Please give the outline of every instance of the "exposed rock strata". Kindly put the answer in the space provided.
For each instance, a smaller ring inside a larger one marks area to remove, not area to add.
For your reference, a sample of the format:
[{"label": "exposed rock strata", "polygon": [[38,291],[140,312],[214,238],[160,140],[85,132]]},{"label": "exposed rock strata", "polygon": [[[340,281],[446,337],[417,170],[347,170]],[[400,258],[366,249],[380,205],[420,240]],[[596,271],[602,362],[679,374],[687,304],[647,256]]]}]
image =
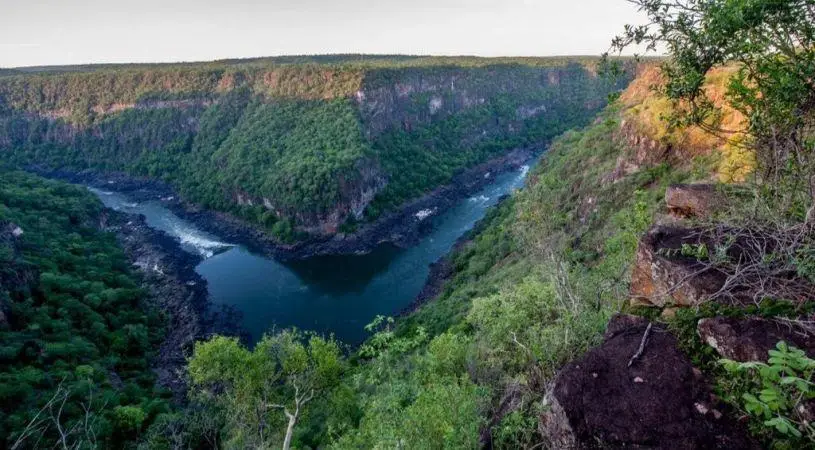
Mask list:
[{"label": "exposed rock strata", "polygon": [[632,273],[630,292],[634,301],[659,306],[673,305],[688,306],[697,305],[707,300],[723,286],[726,276],[706,266],[691,256],[682,256],[681,251],[683,245],[697,245],[701,242],[695,230],[669,226],[655,226],[641,239],[636,255],[635,263]]},{"label": "exposed rock strata", "polygon": [[721,208],[724,202],[723,194],[717,190],[717,186],[712,184],[678,184],[669,186],[666,191],[665,198],[666,205],[670,213],[676,216],[684,218],[699,218],[708,217],[715,213],[717,209]]}]

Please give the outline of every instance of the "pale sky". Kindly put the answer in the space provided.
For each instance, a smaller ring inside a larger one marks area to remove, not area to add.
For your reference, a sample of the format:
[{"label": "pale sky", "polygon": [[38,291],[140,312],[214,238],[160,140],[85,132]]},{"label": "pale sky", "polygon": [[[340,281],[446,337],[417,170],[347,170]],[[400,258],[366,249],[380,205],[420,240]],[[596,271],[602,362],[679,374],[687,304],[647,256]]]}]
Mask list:
[{"label": "pale sky", "polygon": [[199,61],[218,59],[296,54],[363,53],[506,56],[523,56],[599,54],[607,50],[612,37],[623,29],[623,24],[640,22],[642,18],[631,4],[622,0],[150,0],[0,0],[0,67],[90,63]]}]

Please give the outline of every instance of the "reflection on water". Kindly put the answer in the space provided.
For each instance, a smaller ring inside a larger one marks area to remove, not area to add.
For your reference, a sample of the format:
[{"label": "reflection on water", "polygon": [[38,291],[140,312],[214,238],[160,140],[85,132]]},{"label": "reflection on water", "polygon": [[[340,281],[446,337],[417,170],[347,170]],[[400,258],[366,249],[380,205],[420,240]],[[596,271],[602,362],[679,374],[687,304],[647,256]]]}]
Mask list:
[{"label": "reflection on water", "polygon": [[135,204],[125,196],[114,192],[93,190],[106,206],[127,212],[145,215],[148,225],[164,231],[177,238],[185,250],[200,253],[205,259],[195,268],[207,281],[213,302],[235,305],[244,315],[243,324],[255,340],[272,327],[292,327],[332,334],[350,344],[359,343],[365,336],[363,326],[378,314],[395,314],[410,304],[421,289],[429,272],[429,265],[448,252],[458,238],[472,227],[501,196],[521,186],[528,170],[527,165],[520,171],[496,176],[492,184],[439,216],[432,216],[432,230],[415,246],[404,250],[386,244],[366,255],[331,256],[317,257],[302,261],[282,263],[250,252],[244,248],[224,242],[177,217],[157,200]]}]

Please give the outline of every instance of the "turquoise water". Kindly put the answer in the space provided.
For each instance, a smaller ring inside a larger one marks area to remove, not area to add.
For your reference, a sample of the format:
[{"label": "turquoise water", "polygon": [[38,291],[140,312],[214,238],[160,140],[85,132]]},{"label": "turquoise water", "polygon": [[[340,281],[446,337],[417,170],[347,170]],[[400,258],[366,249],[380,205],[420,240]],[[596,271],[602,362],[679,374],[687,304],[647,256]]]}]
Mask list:
[{"label": "turquoise water", "polygon": [[233,245],[198,229],[176,216],[158,201],[134,202],[118,193],[93,189],[106,206],[131,213],[143,214],[150,226],[164,231],[178,239],[185,250],[199,253],[205,258],[195,269],[206,279],[213,302],[234,305],[243,313],[243,326],[256,341],[268,330],[295,326],[301,329],[333,334],[345,343],[356,344],[365,338],[364,326],[378,314],[393,315],[410,305],[423,286],[429,273],[429,265],[450,251],[456,240],[471,228],[501,196],[523,185],[528,166],[521,170],[497,176],[492,184],[440,215],[432,215],[424,219],[432,222],[434,228],[415,246],[404,250],[386,244],[366,255],[316,257],[303,261],[284,263],[252,253],[240,246]]}]

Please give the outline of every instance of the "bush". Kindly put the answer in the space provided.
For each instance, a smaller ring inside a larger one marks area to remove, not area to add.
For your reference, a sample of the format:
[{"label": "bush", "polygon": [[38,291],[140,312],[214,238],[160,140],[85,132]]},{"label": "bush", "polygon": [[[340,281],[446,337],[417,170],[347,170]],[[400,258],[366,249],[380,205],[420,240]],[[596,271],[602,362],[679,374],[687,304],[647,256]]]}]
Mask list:
[{"label": "bush", "polygon": [[810,422],[812,414],[810,401],[815,398],[815,385],[812,380],[815,369],[815,360],[808,358],[802,350],[790,347],[783,341],[778,343],[775,350],[770,350],[767,363],[755,362],[740,363],[723,359],[721,363],[730,375],[737,378],[737,387],[730,394],[728,400],[742,407],[762,428],[760,432],[774,442],[774,446],[787,445],[797,448],[815,443],[815,426]]}]

